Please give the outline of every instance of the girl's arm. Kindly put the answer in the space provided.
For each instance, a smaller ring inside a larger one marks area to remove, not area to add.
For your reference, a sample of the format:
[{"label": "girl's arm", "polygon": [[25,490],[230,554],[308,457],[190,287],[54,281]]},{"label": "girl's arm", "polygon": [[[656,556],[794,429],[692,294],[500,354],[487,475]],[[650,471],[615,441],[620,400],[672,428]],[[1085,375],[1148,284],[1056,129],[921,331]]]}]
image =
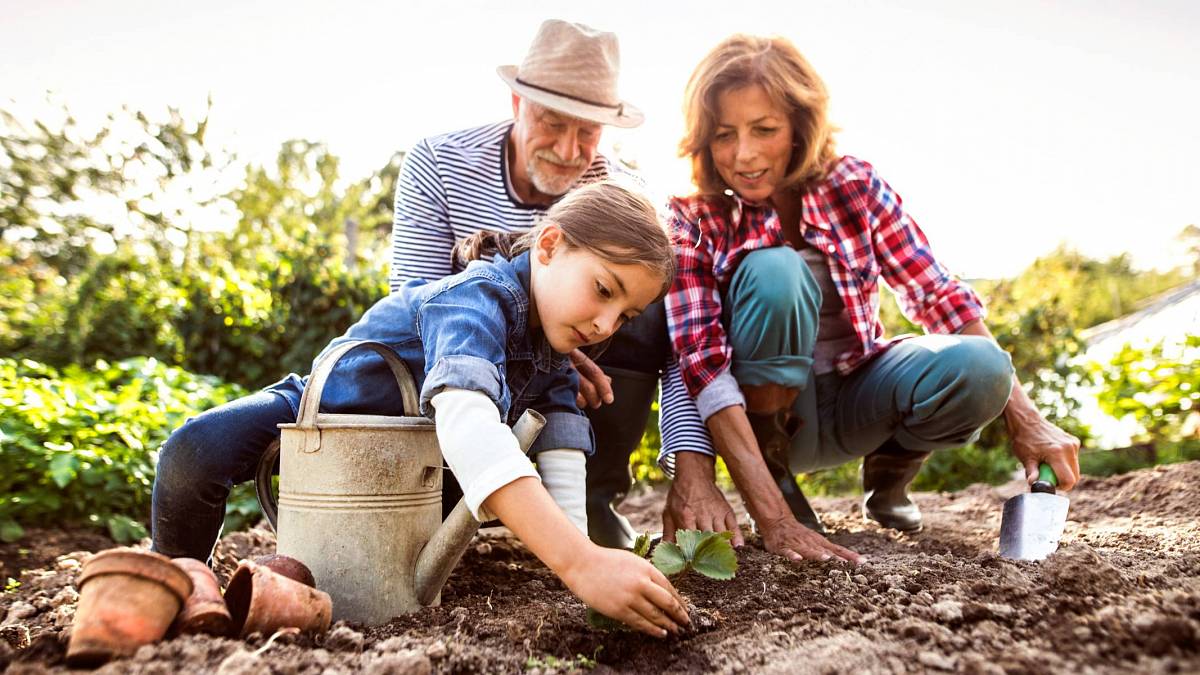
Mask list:
[{"label": "girl's arm", "polygon": [[438,437],[444,457],[461,484],[467,503],[476,519],[484,520],[494,514],[589,607],[658,638],[689,623],[682,601],[668,580],[647,561],[626,551],[602,548],[592,543],[568,518],[544,489],[508,427],[501,422],[497,407],[485,394],[470,390],[445,388],[432,397]]},{"label": "girl's arm", "polygon": [[588,606],[647,634],[664,638],[668,632],[679,633],[679,626],[691,624],[681,598],[666,577],[647,561],[627,551],[599,547],[588,540],[556,505],[535,478],[520,478],[493,492],[485,501],[486,509],[494,514]]}]

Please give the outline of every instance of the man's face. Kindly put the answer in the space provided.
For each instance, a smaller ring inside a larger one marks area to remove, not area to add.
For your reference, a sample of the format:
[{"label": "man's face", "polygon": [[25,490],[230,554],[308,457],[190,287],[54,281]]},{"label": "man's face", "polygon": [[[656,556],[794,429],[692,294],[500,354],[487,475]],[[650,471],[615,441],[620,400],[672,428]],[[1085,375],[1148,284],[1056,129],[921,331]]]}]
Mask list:
[{"label": "man's face", "polygon": [[602,129],[601,124],[572,117],[520,98],[514,94],[513,101],[515,122],[513,133],[514,156],[513,169],[516,182],[528,181],[537,192],[552,197],[562,196],[575,184],[594,160]]}]

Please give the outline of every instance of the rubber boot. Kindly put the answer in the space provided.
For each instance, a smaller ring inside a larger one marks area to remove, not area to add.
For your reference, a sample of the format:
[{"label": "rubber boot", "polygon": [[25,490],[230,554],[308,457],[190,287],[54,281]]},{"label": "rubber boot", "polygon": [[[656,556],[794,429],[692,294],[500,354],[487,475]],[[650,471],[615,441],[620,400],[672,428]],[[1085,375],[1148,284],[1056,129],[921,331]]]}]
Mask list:
[{"label": "rubber boot", "polygon": [[863,511],[865,519],[873,520],[885,527],[906,532],[916,532],[922,529],[922,516],[918,506],[910,499],[906,489],[918,473],[929,452],[906,450],[894,440],[889,440],[875,451],[864,458],[862,473],[864,496]]},{"label": "rubber boot", "polygon": [[775,413],[746,413],[764,459],[770,472],[795,518],[804,526],[824,535],[826,529],[796,483],[795,474],[790,470],[787,457],[791,441],[801,423],[800,419],[786,411]]},{"label": "rubber boot", "polygon": [[658,384],[658,373],[646,373],[606,366],[602,366],[605,373],[612,378],[613,403],[585,411],[591,421],[596,444],[595,453],[587,459],[586,502],[589,536],[594,543],[611,548],[631,549],[637,535],[627,519],[615,510],[627,494],[632,484],[630,456],[638,447],[644,433]]}]

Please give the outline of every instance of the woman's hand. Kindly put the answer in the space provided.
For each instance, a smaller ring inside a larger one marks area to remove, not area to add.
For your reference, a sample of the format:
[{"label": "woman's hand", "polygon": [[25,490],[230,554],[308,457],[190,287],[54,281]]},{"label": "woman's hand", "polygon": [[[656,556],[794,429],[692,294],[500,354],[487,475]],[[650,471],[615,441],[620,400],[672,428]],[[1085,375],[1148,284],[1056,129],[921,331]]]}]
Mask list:
[{"label": "woman's hand", "polygon": [[1061,490],[1070,491],[1076,484],[1080,475],[1078,456],[1080,447],[1080,440],[1051,423],[1034,409],[1018,414],[1006,415],[1006,423],[1014,455],[1021,463],[1026,473],[1027,482],[1031,484],[1037,479],[1040,463],[1046,463],[1053,469]]},{"label": "woman's hand", "polygon": [[609,404],[613,402],[613,394],[611,384],[611,378],[606,375],[600,367],[580,350],[575,348],[568,356],[572,365],[579,374],[579,391],[577,395],[577,405],[582,411],[588,407],[598,408],[603,404]]},{"label": "woman's hand", "polygon": [[593,545],[559,576],[576,596],[588,606],[639,631],[655,637],[665,637],[668,633],[677,634],[682,626],[691,625],[682,599],[667,578],[646,560],[624,550],[610,549]]}]

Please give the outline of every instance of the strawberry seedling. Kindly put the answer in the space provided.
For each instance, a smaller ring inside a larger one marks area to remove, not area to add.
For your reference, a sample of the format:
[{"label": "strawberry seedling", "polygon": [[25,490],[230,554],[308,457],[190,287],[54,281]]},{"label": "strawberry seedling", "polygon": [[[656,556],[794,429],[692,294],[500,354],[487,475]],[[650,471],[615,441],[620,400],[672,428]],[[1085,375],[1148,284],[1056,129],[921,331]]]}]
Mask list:
[{"label": "strawberry seedling", "polygon": [[[736,555],[730,542],[732,538],[732,532],[712,532],[680,529],[676,531],[676,542],[660,541],[649,561],[666,576],[673,576],[691,570],[715,580],[730,580],[735,576],[737,567]],[[625,625],[590,608],[587,614],[587,621],[592,627],[609,630],[629,630]],[[635,541],[633,553],[644,558],[650,550],[650,540],[648,534],[642,534]]]}]

